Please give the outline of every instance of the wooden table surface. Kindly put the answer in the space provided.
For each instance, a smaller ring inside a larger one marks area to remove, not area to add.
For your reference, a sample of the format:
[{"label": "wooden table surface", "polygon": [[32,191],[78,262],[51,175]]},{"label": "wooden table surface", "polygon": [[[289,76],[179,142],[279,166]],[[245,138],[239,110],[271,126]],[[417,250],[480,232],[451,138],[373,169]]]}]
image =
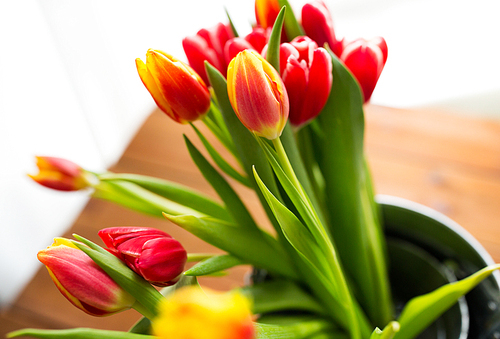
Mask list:
[{"label": "wooden table surface", "polygon": [[[500,261],[500,121],[492,121],[421,110],[403,110],[367,105],[366,110],[366,151],[373,175],[377,193],[393,195],[412,200],[435,209],[454,219],[479,240],[496,262]],[[112,171],[151,175],[171,180],[193,187],[213,196],[216,196],[191,161],[182,140],[182,133],[197,141],[189,126],[176,125],[162,113],[156,111],[151,114]],[[127,330],[139,316],[132,310],[108,317],[100,318],[88,316],[71,305],[57,290],[43,266],[14,303],[0,312],[0,338],[10,331],[26,327],[47,328],[91,327],[106,329]],[[105,227],[130,225],[155,227],[165,230],[183,243],[189,252],[215,251],[211,247],[179,228],[163,219],[141,215],[105,201],[91,199],[77,220],[64,235],[68,237],[74,232],[97,241],[97,231]],[[202,285],[224,290],[240,285],[248,267],[239,267],[231,270],[229,275],[223,278],[201,278]],[[248,189],[238,188],[239,192],[255,214],[259,222],[265,223],[254,195]]]}]

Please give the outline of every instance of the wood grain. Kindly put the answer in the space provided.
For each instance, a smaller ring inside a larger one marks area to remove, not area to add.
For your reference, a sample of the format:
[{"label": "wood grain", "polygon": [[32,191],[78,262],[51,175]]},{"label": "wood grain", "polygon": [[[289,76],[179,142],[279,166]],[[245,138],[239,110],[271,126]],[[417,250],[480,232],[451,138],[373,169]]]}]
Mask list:
[{"label": "wood grain", "polygon": [[[420,110],[404,110],[367,105],[366,110],[366,150],[373,176],[377,193],[399,196],[431,207],[454,219],[477,238],[490,253],[496,262],[500,262],[500,122]],[[155,111],[146,121],[112,171],[152,175],[181,183],[215,197],[214,191],[205,181],[191,161],[184,145],[182,135],[186,134],[196,145],[200,144],[190,127],[173,123],[162,113]],[[138,317],[136,311],[127,311],[111,317],[99,318],[87,316],[67,302],[60,294],[51,281],[45,269],[41,268],[13,305],[0,312],[0,337],[13,330],[26,327],[51,328],[62,328],[86,326],[106,329],[127,330]],[[76,233],[97,241],[96,233],[99,229],[112,226],[134,225],[156,227],[165,230],[181,241],[190,252],[218,251],[195,237],[163,219],[141,215],[105,201],[91,199],[79,217],[64,235]],[[249,267],[237,267],[225,278],[203,278],[202,285],[224,290],[240,285]],[[253,192],[236,184],[238,191],[261,224],[266,224],[258,202]]]}]

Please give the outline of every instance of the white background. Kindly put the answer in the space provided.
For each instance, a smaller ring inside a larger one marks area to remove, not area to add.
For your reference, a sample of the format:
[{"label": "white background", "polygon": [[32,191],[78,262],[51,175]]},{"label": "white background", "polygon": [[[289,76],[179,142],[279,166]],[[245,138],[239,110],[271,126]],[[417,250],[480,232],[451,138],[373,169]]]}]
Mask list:
[{"label": "white background", "polygon": [[[224,5],[239,24],[253,21],[253,2],[249,0],[226,1],[188,0],[181,1],[57,0],[0,1],[0,305],[11,303],[40,265],[36,259],[36,253],[69,227],[87,201],[87,193],[62,193],[49,190],[34,184],[26,177],[26,173],[35,173],[34,155],[47,155],[68,158],[91,170],[103,170],[116,161],[137,129],[155,106],[137,76],[134,59],[145,55],[148,48],[162,49],[182,59],[181,38],[225,19]],[[498,0],[330,0],[328,4],[333,14],[337,35],[349,38],[383,36],[389,45],[389,57],[371,103],[396,107],[429,107],[452,111],[459,114],[474,114],[491,118],[500,118],[500,51],[498,45],[500,4]],[[291,1],[296,13],[305,1]],[[242,32],[249,27],[244,25],[238,29]]]}]

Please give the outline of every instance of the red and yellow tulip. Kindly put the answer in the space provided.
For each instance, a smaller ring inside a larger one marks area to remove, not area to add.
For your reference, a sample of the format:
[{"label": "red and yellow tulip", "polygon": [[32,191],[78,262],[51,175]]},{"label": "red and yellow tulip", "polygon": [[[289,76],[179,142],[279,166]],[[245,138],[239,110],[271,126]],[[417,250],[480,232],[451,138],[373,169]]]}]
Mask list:
[{"label": "red and yellow tulip", "polygon": [[144,227],[113,227],[100,230],[98,234],[104,242],[110,252],[126,263],[130,268],[149,282],[158,286],[168,286],[173,284],[178,281],[183,271],[187,258],[187,254],[182,245],[168,234],[157,229]]},{"label": "red and yellow tulip", "polygon": [[131,308],[135,301],[135,299],[114,282],[92,259],[79,249],[69,240],[62,238],[56,238],[53,244],[46,249],[39,251],[37,257],[46,267],[52,279],[62,294],[74,305],[88,314],[96,316],[102,316],[116,313]]},{"label": "red and yellow tulip", "polygon": [[163,339],[175,338],[180,339],[254,339],[256,335],[252,320],[249,300],[237,292],[227,293],[222,293],[200,288],[195,286],[179,289],[171,296],[165,299],[159,306],[159,316],[152,321],[153,332],[156,338]]},{"label": "red and yellow tulip", "polygon": [[254,51],[248,50],[244,50],[237,55],[231,62],[228,68],[228,93],[229,99],[234,110],[240,120],[249,130],[257,135],[271,140],[279,137],[287,121],[289,110],[289,105],[288,96],[284,85],[277,71],[259,54]]},{"label": "red and yellow tulip", "polygon": [[142,81],[152,96],[159,108],[175,121],[181,123],[186,123],[202,118],[208,111],[210,107],[210,95],[207,87],[204,82],[196,72],[188,65],[161,51],[149,49],[146,55],[146,64],[140,58],[136,59],[136,64],[139,75]]},{"label": "red and yellow tulip", "polygon": [[265,29],[268,28],[272,28],[277,17],[280,11],[280,6],[278,0],[255,0],[255,15],[257,24]]},{"label": "red and yellow tulip", "polygon": [[90,174],[74,163],[65,159],[53,157],[45,157],[37,156],[37,166],[39,170],[39,173],[35,175],[27,175],[39,184],[52,189],[63,191],[75,191],[89,187]]},{"label": "red and yellow tulip", "polygon": [[289,43],[285,43],[280,46],[280,65],[282,77],[289,96],[290,104],[290,112],[289,116],[290,122],[294,127],[299,127],[310,121],[320,113],[327,101],[332,87],[332,66],[331,57],[325,49],[318,46],[314,41],[307,37],[297,37]]}]

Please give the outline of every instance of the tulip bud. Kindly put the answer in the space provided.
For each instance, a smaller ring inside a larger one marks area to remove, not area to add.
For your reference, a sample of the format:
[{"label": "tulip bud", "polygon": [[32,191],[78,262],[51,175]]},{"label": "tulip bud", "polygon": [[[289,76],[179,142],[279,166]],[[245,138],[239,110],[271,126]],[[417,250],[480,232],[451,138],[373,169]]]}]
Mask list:
[{"label": "tulip bud", "polygon": [[277,17],[280,11],[280,6],[278,0],[255,0],[255,13],[257,24],[265,29],[270,27],[272,28]]},{"label": "tulip bud", "polygon": [[220,23],[213,27],[208,29],[201,29],[195,36],[184,38],[182,42],[183,48],[190,65],[203,79],[207,83],[209,82],[205,67],[205,60],[217,69],[226,77],[227,63],[224,56],[224,46],[229,39],[233,38],[233,34],[231,28],[227,25]]},{"label": "tulip bud", "polygon": [[146,64],[140,58],[136,59],[136,64],[139,75],[142,81],[152,96],[159,108],[174,120],[180,123],[186,123],[199,119],[208,112],[210,105],[210,95],[208,89],[203,81],[195,71],[186,64],[161,51],[149,49],[146,55]]},{"label": "tulip bud", "polygon": [[333,24],[332,16],[325,3],[321,0],[313,0],[313,1],[304,5],[302,9],[302,25],[307,36],[314,40],[319,46],[323,47],[325,43],[328,43],[329,47],[335,55],[340,56],[342,49],[342,42],[338,40],[335,35]]},{"label": "tulip bud", "polygon": [[313,119],[320,113],[327,101],[332,87],[332,65],[331,58],[327,51],[323,48],[319,48],[315,42],[307,37],[297,37],[290,43],[285,43],[280,46],[280,63],[282,78],[289,96],[290,104],[290,113],[289,118],[292,125],[299,127]]},{"label": "tulip bud", "polygon": [[259,54],[254,51],[244,50],[237,55],[231,62],[228,68],[228,95],[232,106],[236,114],[242,123],[253,133],[271,140],[280,136],[288,118],[289,108],[288,96],[283,83],[277,71]]},{"label": "tulip bud", "polygon": [[107,246],[109,251],[126,263],[129,267],[146,280],[155,285],[160,286],[167,286],[172,285],[178,281],[184,269],[184,266],[187,260],[187,254],[185,250],[179,242],[166,233],[153,228],[137,227],[113,227],[100,230],[98,234]]},{"label": "tulip bud", "polygon": [[152,321],[152,327],[155,337],[159,339],[168,339],[172,338],[181,339],[255,339],[256,335],[250,310],[250,302],[242,295],[236,292],[228,293],[217,292],[195,286],[190,286],[179,289],[159,304],[159,316]]},{"label": "tulip bud", "polygon": [[259,53],[261,53],[267,44],[270,34],[271,30],[269,29],[265,30],[261,27],[255,27],[248,35],[243,38],[238,37],[230,39],[226,43],[224,50],[225,59],[228,65],[232,59],[240,52],[246,49],[254,50]]},{"label": "tulip bud", "polygon": [[37,156],[37,166],[39,170],[39,173],[35,175],[27,175],[41,185],[53,189],[63,191],[74,191],[86,188],[90,186],[90,182],[92,179],[92,174],[86,171],[76,164],[68,160],[54,157],[43,157]]},{"label": "tulip bud", "polygon": [[387,59],[387,46],[385,40],[381,36],[370,40],[358,39],[349,43],[345,46],[340,58],[346,66],[353,74],[359,83],[364,97],[364,102],[368,102],[370,98],[379,78]]},{"label": "tulip bud", "polygon": [[102,316],[116,313],[131,308],[135,301],[135,299],[118,285],[88,256],[67,239],[61,238],[56,238],[53,244],[46,249],[39,251],[37,257],[47,268],[52,279],[62,294],[74,305],[88,314],[96,316]]}]

